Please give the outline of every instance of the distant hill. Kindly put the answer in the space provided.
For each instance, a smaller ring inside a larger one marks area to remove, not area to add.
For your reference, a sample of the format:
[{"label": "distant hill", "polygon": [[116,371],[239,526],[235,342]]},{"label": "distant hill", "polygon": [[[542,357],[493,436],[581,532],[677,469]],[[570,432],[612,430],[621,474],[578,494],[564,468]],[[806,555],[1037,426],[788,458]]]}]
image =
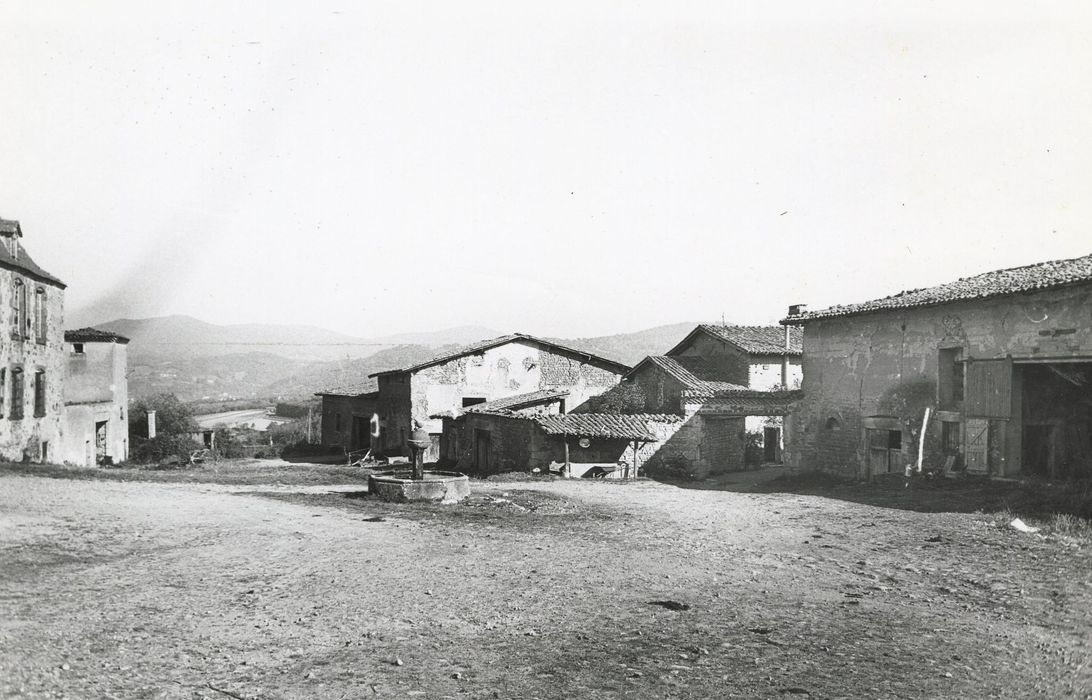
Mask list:
[{"label": "distant hill", "polygon": [[147,319],[121,319],[95,324],[97,328],[118,333],[131,339],[130,353],[131,359],[165,358],[172,359],[193,358],[254,352],[267,353],[293,359],[309,361],[366,356],[389,347],[390,343],[349,336],[313,326],[248,324],[230,325],[211,324],[188,316],[169,316]]},{"label": "distant hill", "polygon": [[552,339],[557,342],[611,359],[632,366],[636,364],[645,357],[651,355],[662,355],[678,343],[700,323],[698,322],[683,322],[674,324],[659,326],[631,333],[584,338],[566,339]]},{"label": "distant hill", "polygon": [[[156,393],[174,393],[184,400],[276,399],[293,400],[310,397],[317,391],[361,387],[370,373],[411,365],[426,360],[441,351],[503,334],[481,326],[463,326],[436,331],[363,338],[346,335],[313,326],[245,324],[216,325],[183,315],[144,319],[119,319],[94,325],[99,328],[129,337],[130,395],[136,398]],[[698,324],[689,322],[656,327],[632,333],[584,338],[552,340],[633,366],[646,355],[665,353]]]}]

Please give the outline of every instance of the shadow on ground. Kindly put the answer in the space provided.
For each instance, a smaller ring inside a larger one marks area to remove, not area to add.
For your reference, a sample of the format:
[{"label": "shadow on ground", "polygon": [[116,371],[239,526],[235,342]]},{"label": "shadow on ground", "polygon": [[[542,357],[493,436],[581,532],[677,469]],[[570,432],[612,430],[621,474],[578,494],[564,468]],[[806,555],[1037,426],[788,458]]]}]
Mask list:
[{"label": "shadow on ground", "polygon": [[900,474],[886,475],[869,482],[846,479],[818,472],[790,474],[783,469],[765,469],[751,472],[736,472],[720,475],[701,481],[664,481],[680,488],[767,494],[790,494],[816,496],[874,506],[928,513],[952,512],[961,513],[1010,511],[1024,516],[1044,518],[1057,514],[1066,514],[1088,519],[1092,518],[1092,482],[1047,482],[1035,480],[1005,481],[968,477],[952,479],[914,477],[908,481]]}]

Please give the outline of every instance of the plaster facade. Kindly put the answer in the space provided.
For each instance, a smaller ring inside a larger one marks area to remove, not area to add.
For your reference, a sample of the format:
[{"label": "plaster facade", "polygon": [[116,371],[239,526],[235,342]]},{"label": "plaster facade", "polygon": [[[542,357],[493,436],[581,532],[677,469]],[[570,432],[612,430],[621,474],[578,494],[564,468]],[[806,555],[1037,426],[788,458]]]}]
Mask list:
[{"label": "plaster facade", "polygon": [[63,432],[58,460],[66,464],[85,466],[120,463],[128,459],[129,441],[128,426],[127,339],[84,329],[88,332],[72,331],[65,333],[66,368],[64,390]]},{"label": "plaster facade", "polygon": [[[804,469],[818,469],[864,478],[883,472],[896,472],[916,462],[924,426],[922,461],[925,468],[938,468],[947,463],[961,464],[968,472],[1002,476],[1049,472],[1054,476],[1088,474],[1088,463],[1055,454],[1055,450],[1082,451],[1092,428],[1092,388],[1086,383],[1092,372],[1092,282],[1063,287],[928,307],[875,311],[852,316],[806,319],[804,325],[804,396],[793,415],[787,449],[789,463]],[[930,420],[923,424],[925,409],[930,408]]]}]

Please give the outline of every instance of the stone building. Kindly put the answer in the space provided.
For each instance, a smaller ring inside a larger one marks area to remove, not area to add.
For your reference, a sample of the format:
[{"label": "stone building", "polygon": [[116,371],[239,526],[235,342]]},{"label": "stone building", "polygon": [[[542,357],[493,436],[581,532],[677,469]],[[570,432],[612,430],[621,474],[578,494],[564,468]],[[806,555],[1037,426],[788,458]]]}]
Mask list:
[{"label": "stone building", "polygon": [[458,416],[444,418],[442,453],[444,463],[462,472],[478,476],[515,471],[560,470],[561,465],[568,464],[571,476],[577,477],[601,475],[610,478],[635,477],[657,450],[657,446],[682,426],[682,417],[675,415],[629,415],[586,413],[562,413],[564,398],[547,390],[471,407]]},{"label": "stone building", "polygon": [[742,469],[746,466],[781,462],[783,445],[783,417],[791,408],[802,378],[800,329],[780,327],[699,325],[664,356],[648,356],[624,377],[624,384],[639,387],[644,400],[644,410],[650,413],[676,413],[684,418],[683,424],[670,440],[659,446],[660,461],[687,464],[690,472],[697,475]]},{"label": "stone building", "polygon": [[58,461],[68,464],[87,466],[118,463],[128,459],[129,442],[128,419],[127,352],[128,338],[93,328],[66,331],[63,336],[67,359],[67,368],[63,387],[64,407],[62,436]]},{"label": "stone building", "polygon": [[376,416],[378,404],[378,384],[376,380],[370,379],[360,385],[327,390],[315,394],[321,398],[321,444],[328,447],[340,447],[347,453],[351,453],[376,449],[372,437],[372,423],[379,420]]},{"label": "stone building", "polygon": [[501,398],[547,389],[562,389],[567,392],[566,405],[570,410],[617,384],[629,367],[615,361],[524,334],[512,334],[477,343],[409,367],[372,374],[378,381],[376,401],[380,425],[380,436],[377,442],[378,451],[387,456],[407,453],[406,439],[417,421],[432,435],[433,445],[425,459],[434,460],[439,458],[443,416],[456,415],[467,407]]},{"label": "stone building", "polygon": [[62,386],[65,369],[65,352],[62,335],[65,285],[35,263],[22,244],[22,231],[18,222],[0,219],[0,323],[6,330],[0,346],[0,460],[54,462],[62,432]]},{"label": "stone building", "polygon": [[1009,477],[1035,475],[1059,479],[1092,476],[1092,255],[987,273],[930,288],[909,291],[876,300],[813,311],[799,309],[781,322],[803,329],[804,395],[793,414],[788,443],[790,463],[802,467],[866,478],[878,473],[898,472],[917,463],[920,445],[923,469],[964,469],[969,473]]}]

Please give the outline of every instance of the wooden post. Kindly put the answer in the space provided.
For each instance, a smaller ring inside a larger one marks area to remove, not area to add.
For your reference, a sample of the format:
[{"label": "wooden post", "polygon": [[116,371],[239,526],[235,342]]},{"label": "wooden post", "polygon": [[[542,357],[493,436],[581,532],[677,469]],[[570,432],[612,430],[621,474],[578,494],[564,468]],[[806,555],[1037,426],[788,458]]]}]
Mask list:
[{"label": "wooden post", "polygon": [[564,457],[565,461],[564,468],[564,478],[571,478],[571,472],[569,450],[568,436],[566,434],[564,437]]}]

